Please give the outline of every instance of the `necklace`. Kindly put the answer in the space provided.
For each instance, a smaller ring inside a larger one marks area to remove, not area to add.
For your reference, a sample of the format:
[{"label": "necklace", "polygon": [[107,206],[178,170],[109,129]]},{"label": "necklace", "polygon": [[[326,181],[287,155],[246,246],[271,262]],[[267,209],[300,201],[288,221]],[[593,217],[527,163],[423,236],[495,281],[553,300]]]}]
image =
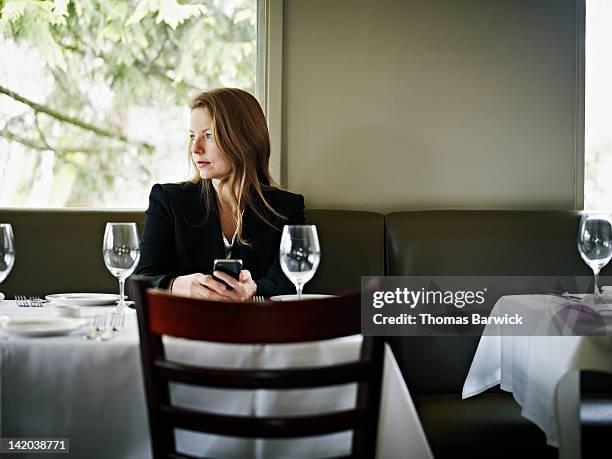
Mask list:
[{"label": "necklace", "polygon": [[[231,255],[232,251],[237,235],[237,231],[238,229],[236,225],[236,228],[232,236],[231,241],[232,242],[228,241],[228,240],[223,232],[223,229],[222,232],[221,230],[224,247],[225,258],[227,259],[231,258]],[[244,216],[244,209],[241,213],[242,216]]]}]

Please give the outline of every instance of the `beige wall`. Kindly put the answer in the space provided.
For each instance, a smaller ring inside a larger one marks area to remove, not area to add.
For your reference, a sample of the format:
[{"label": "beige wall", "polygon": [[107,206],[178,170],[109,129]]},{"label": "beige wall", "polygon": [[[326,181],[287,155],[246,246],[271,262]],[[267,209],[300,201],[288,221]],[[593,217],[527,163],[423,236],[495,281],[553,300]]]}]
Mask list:
[{"label": "beige wall", "polygon": [[574,208],[578,174],[576,150],[579,120],[577,38],[577,3],[581,0],[381,0],[284,0],[282,165],[285,186],[306,196],[308,207],[364,209],[382,211],[423,208]]}]

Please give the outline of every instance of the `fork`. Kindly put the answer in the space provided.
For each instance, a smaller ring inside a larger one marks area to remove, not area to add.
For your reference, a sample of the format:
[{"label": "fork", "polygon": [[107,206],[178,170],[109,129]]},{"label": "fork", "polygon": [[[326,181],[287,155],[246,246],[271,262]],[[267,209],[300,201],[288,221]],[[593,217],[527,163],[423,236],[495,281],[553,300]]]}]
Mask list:
[{"label": "fork", "polygon": [[101,315],[97,315],[93,317],[93,321],[88,325],[86,332],[82,335],[82,339],[97,339],[98,335],[98,332],[101,327]]},{"label": "fork", "polygon": [[87,331],[82,335],[82,339],[94,339],[98,341],[107,340],[112,336],[112,329],[110,326],[110,322],[106,321],[106,316],[102,314],[94,315],[93,321]]},{"label": "fork", "polygon": [[123,329],[124,328],[125,320],[125,316],[123,312],[118,312],[120,313],[111,313],[110,316],[110,328],[114,331],[119,331]]},{"label": "fork", "polygon": [[42,307],[43,305],[43,301],[41,298],[37,297],[29,297],[29,298],[23,295],[15,295],[15,300],[18,307]]},{"label": "fork", "polygon": [[31,299],[26,296],[22,295],[15,295],[15,297],[16,303],[18,307],[32,307],[35,305],[34,304]]},{"label": "fork", "polygon": [[43,300],[39,297],[30,297],[31,305],[33,307],[43,307]]},{"label": "fork", "polygon": [[258,303],[265,303],[266,301],[264,296],[260,295],[257,295],[253,297],[253,302]]},{"label": "fork", "polygon": [[97,332],[96,340],[100,341],[104,341],[109,340],[112,336],[113,328],[111,322],[113,318],[108,315],[100,315],[96,316],[97,320],[96,328]]},{"label": "fork", "polygon": [[22,295],[15,295],[15,297],[14,298],[18,307],[27,307],[26,297]]}]

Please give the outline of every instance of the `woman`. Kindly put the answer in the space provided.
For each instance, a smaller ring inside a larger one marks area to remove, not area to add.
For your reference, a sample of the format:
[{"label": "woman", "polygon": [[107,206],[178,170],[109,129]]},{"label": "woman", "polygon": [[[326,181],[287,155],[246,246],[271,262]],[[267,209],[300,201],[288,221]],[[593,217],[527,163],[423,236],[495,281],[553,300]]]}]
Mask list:
[{"label": "woman", "polygon": [[[190,140],[190,159],[198,171],[190,182],[175,184],[154,184],[150,196],[141,248],[141,259],[135,273],[148,277],[154,287],[166,288],[178,295],[217,300],[246,300],[256,295],[269,296],[294,292],[294,288],[281,270],[278,257],[281,231],[284,224],[304,224],[304,200],[303,196],[281,190],[272,183],[268,168],[270,146],[266,121],[260,105],[252,95],[240,89],[221,88],[199,94],[191,103]],[[212,272],[214,260],[223,258],[242,259],[243,265],[238,281],[223,272]],[[227,283],[231,288],[216,280],[211,274]]]}]

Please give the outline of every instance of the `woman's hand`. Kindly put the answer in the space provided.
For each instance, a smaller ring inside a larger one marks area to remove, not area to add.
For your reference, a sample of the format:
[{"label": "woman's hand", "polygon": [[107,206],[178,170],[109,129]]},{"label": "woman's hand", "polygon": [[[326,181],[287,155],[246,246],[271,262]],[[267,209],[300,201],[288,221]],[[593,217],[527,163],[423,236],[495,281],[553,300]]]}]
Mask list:
[{"label": "woman's hand", "polygon": [[214,276],[224,281],[233,288],[231,289],[225,288],[224,292],[218,292],[228,299],[239,301],[243,301],[250,300],[255,294],[257,290],[257,284],[252,279],[250,271],[246,270],[241,270],[238,281],[224,272],[216,271],[212,272]]},{"label": "woman's hand", "polygon": [[230,291],[224,284],[214,279],[211,275],[207,275],[199,273],[176,277],[173,282],[171,288],[171,294],[194,298],[213,300],[228,300],[226,293]]},{"label": "woman's hand", "polygon": [[194,298],[213,300],[228,300],[243,301],[251,299],[256,292],[257,288],[257,284],[253,281],[250,273],[247,269],[240,272],[239,281],[225,273],[218,271],[214,272],[215,277],[224,281],[233,288],[228,288],[221,282],[213,278],[213,276],[200,273],[196,273],[175,278],[171,288],[171,294]]}]

